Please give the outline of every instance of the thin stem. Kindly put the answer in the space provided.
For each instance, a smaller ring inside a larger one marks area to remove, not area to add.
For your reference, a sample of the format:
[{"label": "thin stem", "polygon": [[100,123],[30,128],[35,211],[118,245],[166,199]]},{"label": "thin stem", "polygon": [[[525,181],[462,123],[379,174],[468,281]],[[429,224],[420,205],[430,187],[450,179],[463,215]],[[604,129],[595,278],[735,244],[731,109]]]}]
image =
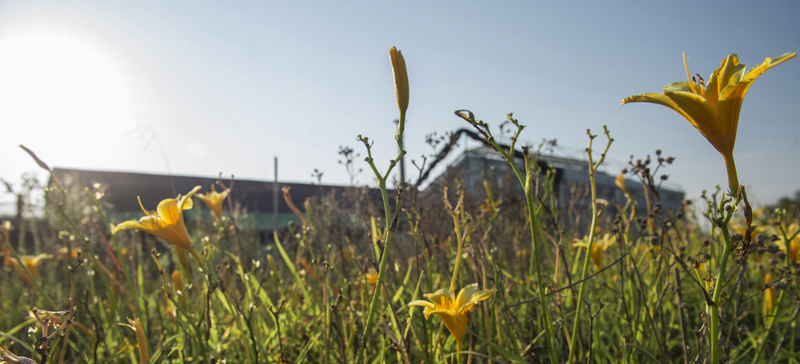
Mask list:
[{"label": "thin stem", "polygon": [[401,111],[396,139],[399,149],[399,153],[395,160],[390,163],[385,175],[382,176],[378,171],[372,158],[370,145],[367,138],[358,137],[358,139],[364,143],[367,150],[368,156],[366,160],[375,174],[381,193],[383,201],[385,213],[384,249],[379,264],[379,268],[378,277],[368,313],[366,319],[362,338],[357,348],[357,353],[353,363],[358,364],[361,360],[363,354],[367,336],[370,332],[372,324],[372,320],[377,310],[380,293],[380,288],[384,279],[391,249],[392,238],[396,225],[395,218],[398,217],[399,200],[402,190],[398,194],[398,201],[393,218],[389,205],[388,194],[386,187],[386,180],[397,162],[406,153],[402,148],[401,137],[403,132],[405,120],[405,112]]},{"label": "thin stem", "polygon": [[[714,305],[710,307],[711,315],[710,325],[709,329],[710,333],[711,349],[711,363],[715,364],[719,362],[720,357],[719,346],[719,310],[720,298],[724,283],[724,278],[726,271],[729,257],[732,250],[732,240],[728,228],[728,223],[733,214],[733,211],[727,211],[725,219],[720,222],[720,229],[722,233],[724,242],[724,246],[715,284],[714,290],[712,296],[712,300]],[[736,200],[732,206],[738,205],[738,200]]]},{"label": "thin stem", "polygon": [[590,258],[593,247],[595,238],[595,232],[599,215],[597,205],[596,183],[595,176],[597,170],[602,163],[613,141],[609,134],[608,129],[604,127],[606,136],[608,137],[608,142],[599,160],[593,164],[592,159],[592,145],[594,137],[587,129],[590,138],[588,147],[586,150],[588,155],[590,168],[589,173],[592,210],[592,218],[588,240],[588,244],[584,258],[582,268],[577,303],[575,309],[575,316],[570,343],[570,349],[567,362],[572,362],[577,350],[577,341],[580,323],[581,313],[581,307],[580,302],[583,302],[584,288],[585,284],[584,280],[588,272]]}]

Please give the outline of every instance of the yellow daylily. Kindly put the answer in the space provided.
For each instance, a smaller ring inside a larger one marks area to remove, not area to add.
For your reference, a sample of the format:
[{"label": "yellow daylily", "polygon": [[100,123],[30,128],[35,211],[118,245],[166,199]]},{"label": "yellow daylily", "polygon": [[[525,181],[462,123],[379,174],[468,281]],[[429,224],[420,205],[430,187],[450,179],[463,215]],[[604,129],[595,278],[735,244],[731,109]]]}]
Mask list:
[{"label": "yellow daylily", "polygon": [[[604,251],[608,249],[612,245],[616,242],[616,235],[609,234],[605,234],[602,239],[597,240],[593,245],[590,253],[590,257],[598,271],[602,268],[602,259]],[[573,246],[580,247],[588,249],[589,244],[585,241],[580,241],[573,244]]]},{"label": "yellow daylily", "polygon": [[622,190],[624,194],[628,195],[628,191],[626,187],[624,178],[624,174],[620,173],[615,179],[615,185]]},{"label": "yellow daylily", "polygon": [[665,86],[662,90],[663,94],[651,93],[629,96],[622,101],[622,105],[632,102],[648,102],[663,105],[677,112],[693,125],[722,155],[725,160],[731,192],[736,194],[739,184],[733,154],[741,106],[746,93],[754,81],[767,70],[794,57],[797,53],[791,52],[775,58],[766,58],[764,62],[746,72],[746,65],[739,63],[737,54],[730,54],[721,62],[721,66],[712,73],[707,84],[699,75],[695,78],[690,76],[684,54],[684,61],[688,82],[676,82]]},{"label": "yellow daylily", "polygon": [[455,297],[453,289],[441,289],[431,294],[424,295],[429,301],[420,300],[414,301],[408,304],[409,307],[417,306],[424,307],[424,315],[427,320],[432,313],[437,315],[443,322],[446,327],[454,337],[456,341],[458,352],[462,351],[462,340],[465,333],[468,322],[468,318],[467,314],[474,309],[475,305],[480,301],[488,299],[496,291],[495,289],[483,290],[478,290],[478,284],[465,285]]},{"label": "yellow daylily", "polygon": [[[47,254],[40,254],[36,256],[26,255],[20,255],[20,260],[30,273],[34,279],[38,278],[38,266],[41,261],[53,258],[53,255]],[[10,257],[10,251],[5,245],[3,248],[3,256],[4,264],[13,270],[17,270],[19,275],[29,283],[31,283],[30,279],[23,268],[19,265],[19,261],[14,257]]]},{"label": "yellow daylily", "polygon": [[781,251],[788,254],[790,260],[795,262],[800,263],[800,235],[790,241],[789,246],[788,253],[783,240],[779,240],[776,242]]},{"label": "yellow daylily", "polygon": [[401,52],[394,47],[390,48],[390,56],[393,72],[398,106],[402,114],[405,114],[408,107],[409,99],[409,85],[405,62]]},{"label": "yellow daylily", "polygon": [[31,359],[24,357],[20,357],[15,355],[9,351],[4,347],[0,344],[0,364],[36,364],[37,362]]},{"label": "yellow daylily", "polygon": [[[38,278],[38,266],[40,262],[44,260],[53,258],[53,255],[49,254],[40,254],[36,256],[25,255],[21,256],[22,262],[34,278]],[[20,269],[20,273],[27,279],[27,275]]]},{"label": "yellow daylily", "polygon": [[191,253],[199,265],[202,261],[192,247],[188,232],[183,219],[183,210],[187,210],[193,208],[193,203],[191,197],[202,188],[198,185],[185,196],[179,196],[175,199],[170,198],[163,200],[159,203],[155,212],[149,212],[141,205],[141,199],[139,199],[140,206],[147,216],[142,217],[139,221],[133,220],[127,221],[115,226],[111,234],[115,234],[119,231],[132,230],[142,230],[151,234],[175,246],[177,251],[180,263],[189,271],[188,257],[187,253]]},{"label": "yellow daylily", "polygon": [[211,193],[207,194],[198,194],[198,198],[203,201],[214,214],[218,220],[221,220],[222,210],[222,206],[225,200],[230,192],[230,189],[226,189],[219,193],[215,189],[214,185],[212,183],[211,188]]},{"label": "yellow daylily", "polygon": [[[774,310],[777,303],[777,298],[778,294],[774,288],[770,286],[764,290],[764,306],[763,311],[765,323],[771,320],[774,313]],[[772,285],[773,280],[770,274],[766,274],[764,278],[764,283]]]}]

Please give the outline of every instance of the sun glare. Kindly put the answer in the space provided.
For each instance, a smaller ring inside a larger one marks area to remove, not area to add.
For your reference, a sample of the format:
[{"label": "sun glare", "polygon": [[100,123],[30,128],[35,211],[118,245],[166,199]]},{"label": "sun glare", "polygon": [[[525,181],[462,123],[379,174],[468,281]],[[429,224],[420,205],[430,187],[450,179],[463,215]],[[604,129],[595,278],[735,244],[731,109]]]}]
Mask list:
[{"label": "sun glare", "polygon": [[7,126],[23,135],[33,134],[46,139],[50,136],[88,138],[101,138],[112,135],[118,136],[135,125],[131,112],[130,90],[126,75],[100,47],[69,33],[47,29],[39,31],[21,31],[0,33],[0,118]]}]

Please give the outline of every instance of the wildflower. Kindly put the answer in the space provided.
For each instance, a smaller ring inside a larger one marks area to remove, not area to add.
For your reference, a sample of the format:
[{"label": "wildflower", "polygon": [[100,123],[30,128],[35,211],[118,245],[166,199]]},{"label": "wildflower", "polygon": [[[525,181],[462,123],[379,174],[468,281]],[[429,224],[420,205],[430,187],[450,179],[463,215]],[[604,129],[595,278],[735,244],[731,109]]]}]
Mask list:
[{"label": "wildflower", "polygon": [[795,56],[795,51],[775,58],[766,58],[764,62],[745,72],[747,66],[739,63],[737,54],[730,54],[711,75],[707,85],[699,73],[696,78],[690,76],[684,54],[684,61],[688,82],[676,82],[665,86],[662,90],[663,94],[651,93],[629,96],[622,101],[622,105],[632,102],[649,102],[669,107],[683,116],[722,154],[726,164],[730,189],[732,193],[736,193],[739,185],[733,154],[741,106],[746,93],[754,81],[767,70]]},{"label": "wildflower", "polygon": [[[592,247],[590,254],[592,261],[597,269],[597,271],[601,269],[603,253],[612,245],[616,242],[616,236],[611,234],[605,234],[602,239],[595,242]],[[588,250],[589,243],[584,241],[581,241],[574,244],[573,245],[577,247],[581,247]]]},{"label": "wildflower", "polygon": [[378,273],[370,272],[369,272],[365,274],[366,281],[371,284],[375,285],[378,279]]},{"label": "wildflower", "polygon": [[405,62],[401,52],[396,49],[396,47],[392,47],[390,50],[390,56],[393,72],[398,106],[402,114],[405,114],[408,107],[409,97],[409,85]]},{"label": "wildflower", "polygon": [[625,184],[624,175],[622,172],[615,180],[615,185],[623,191],[623,193],[627,195],[628,193],[628,191]]},{"label": "wildflower", "polygon": [[773,280],[770,274],[766,274],[764,278],[764,283],[769,286],[765,289],[764,294],[764,315],[765,321],[769,321],[773,315],[777,302],[777,294],[776,290],[772,286]]},{"label": "wildflower", "polygon": [[188,257],[187,252],[192,254],[197,262],[201,265],[201,261],[197,253],[192,249],[190,238],[183,219],[183,210],[187,210],[193,208],[193,203],[191,197],[202,188],[198,185],[185,196],[179,196],[175,199],[169,198],[161,201],[157,207],[157,212],[149,212],[141,205],[141,199],[139,199],[140,206],[147,216],[143,217],[138,221],[132,220],[124,222],[114,227],[112,234],[116,234],[118,231],[133,230],[142,230],[151,234],[175,246],[177,251],[179,260],[182,266],[188,270]]},{"label": "wildflower", "polygon": [[10,251],[5,245],[3,251],[4,264],[13,270],[17,270],[21,277],[29,283],[31,283],[30,279],[23,268],[19,264],[20,260],[25,267],[34,279],[38,278],[38,266],[41,261],[53,258],[53,256],[49,254],[40,254],[36,256],[26,255],[21,255],[19,261],[15,258],[10,256]]},{"label": "wildflower", "polygon": [[[33,277],[34,278],[38,278],[38,266],[40,262],[44,260],[53,258],[53,255],[47,254],[40,254],[36,256],[24,255],[20,257],[22,262]],[[23,271],[20,268],[20,274],[27,278]]]},{"label": "wildflower", "polygon": [[781,251],[788,254],[790,260],[795,262],[800,263],[800,237],[796,237],[789,242],[789,248],[787,253],[786,246],[783,240],[777,240],[777,244]]},{"label": "wildflower", "polygon": [[215,189],[214,185],[212,183],[211,188],[211,193],[207,194],[198,194],[198,198],[204,202],[212,211],[219,221],[221,220],[222,210],[222,205],[225,199],[228,195],[231,189],[226,189],[219,193]]},{"label": "wildflower", "polygon": [[37,364],[34,360],[24,357],[20,357],[15,355],[9,351],[4,347],[0,344],[0,364]]},{"label": "wildflower", "polygon": [[457,344],[457,350],[462,352],[462,339],[465,333],[468,322],[468,313],[473,310],[476,304],[480,301],[488,299],[496,290],[495,289],[483,290],[478,290],[478,284],[471,284],[462,288],[456,298],[452,289],[441,289],[431,294],[424,295],[430,302],[422,300],[414,301],[408,304],[409,307],[416,306],[424,307],[424,315],[427,320],[431,313],[435,313],[443,322],[455,339]]},{"label": "wildflower", "polygon": [[61,247],[58,251],[58,260],[72,260],[76,259],[81,255],[82,251],[80,248],[74,248],[70,249],[66,247]]}]

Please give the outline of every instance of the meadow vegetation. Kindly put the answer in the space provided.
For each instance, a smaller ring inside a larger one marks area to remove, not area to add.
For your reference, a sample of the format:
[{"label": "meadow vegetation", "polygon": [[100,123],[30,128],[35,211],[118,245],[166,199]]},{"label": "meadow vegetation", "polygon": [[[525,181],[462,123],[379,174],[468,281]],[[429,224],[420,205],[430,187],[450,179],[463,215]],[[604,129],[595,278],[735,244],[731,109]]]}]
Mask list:
[{"label": "meadow vegetation", "polygon": [[[399,152],[393,161],[372,160],[372,143],[386,143],[389,138],[358,136],[360,153],[348,148],[348,156],[365,155],[364,162],[348,160],[347,169],[373,175],[382,194],[378,203],[361,187],[339,196],[326,194],[304,201],[292,201],[291,190],[285,189],[282,195],[298,216],[297,223],[275,232],[271,242],[262,245],[258,236],[236,224],[240,214],[229,194],[236,182],[219,180],[211,190],[204,186],[143,208],[141,220],[109,221],[102,182],[86,188],[54,177],[42,188],[47,204],[42,216],[2,223],[3,268],[0,272],[0,363],[364,363],[640,363],[799,362],[800,332],[796,326],[800,302],[800,219],[795,206],[770,210],[753,209],[738,179],[733,154],[739,108],[749,86],[762,72],[795,56],[791,53],[773,58],[749,70],[730,54],[706,82],[700,75],[666,86],[661,93],[635,95],[622,102],[652,102],[674,109],[697,128],[722,155],[727,167],[727,188],[716,187],[677,211],[661,209],[658,180],[672,160],[659,153],[632,162],[616,181],[624,199],[608,201],[597,198],[595,177],[613,143],[612,130],[596,134],[587,129],[590,184],[571,186],[568,205],[557,193],[553,171],[540,168],[536,147],[515,145],[525,126],[509,113],[513,134],[510,147],[497,144],[490,126],[465,109],[455,112],[508,162],[508,171],[466,184],[455,172],[422,190],[410,183],[390,188],[390,178],[405,153],[402,142],[409,99],[409,82],[402,53],[390,50],[400,119],[395,137]],[[629,191],[623,175],[642,184],[647,199],[637,201]],[[215,219],[184,218],[184,210],[205,208]],[[33,151],[25,149],[42,169],[51,170]]]}]

